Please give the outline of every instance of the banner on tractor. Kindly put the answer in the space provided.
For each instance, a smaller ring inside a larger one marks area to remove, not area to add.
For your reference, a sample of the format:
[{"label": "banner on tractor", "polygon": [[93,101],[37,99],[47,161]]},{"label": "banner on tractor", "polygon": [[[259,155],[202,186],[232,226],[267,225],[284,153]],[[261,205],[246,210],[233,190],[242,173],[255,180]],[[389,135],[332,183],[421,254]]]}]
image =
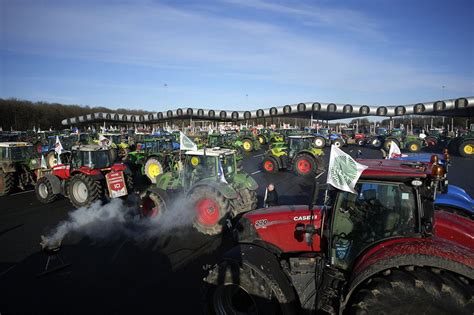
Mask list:
[{"label": "banner on tractor", "polygon": [[331,148],[329,165],[328,172],[327,183],[338,189],[352,193],[356,194],[355,186],[360,176],[364,170],[368,168],[368,167],[357,162],[348,154],[338,148],[334,145],[332,145]]},{"label": "banner on tractor", "polygon": [[60,155],[63,150],[63,147],[58,136],[56,136],[55,147],[54,149],[57,154]]},{"label": "banner on tractor", "polygon": [[180,150],[183,151],[197,150],[198,149],[196,144],[190,139],[182,132],[180,130]]},{"label": "banner on tractor", "polygon": [[386,159],[391,159],[398,158],[403,156],[400,149],[395,141],[391,141],[388,155],[387,155]]},{"label": "banner on tractor", "polygon": [[105,175],[110,198],[116,198],[120,197],[125,196],[128,194],[124,179],[123,172],[111,172]]}]

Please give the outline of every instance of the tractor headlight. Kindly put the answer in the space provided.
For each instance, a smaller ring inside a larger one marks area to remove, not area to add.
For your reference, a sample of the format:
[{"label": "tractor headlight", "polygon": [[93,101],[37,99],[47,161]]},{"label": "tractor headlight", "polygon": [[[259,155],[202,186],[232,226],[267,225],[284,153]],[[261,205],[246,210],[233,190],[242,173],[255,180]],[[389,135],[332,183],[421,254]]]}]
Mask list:
[{"label": "tractor headlight", "polygon": [[413,185],[411,186],[417,187],[421,186],[423,183],[421,180],[417,179],[413,180],[412,180],[411,184]]}]

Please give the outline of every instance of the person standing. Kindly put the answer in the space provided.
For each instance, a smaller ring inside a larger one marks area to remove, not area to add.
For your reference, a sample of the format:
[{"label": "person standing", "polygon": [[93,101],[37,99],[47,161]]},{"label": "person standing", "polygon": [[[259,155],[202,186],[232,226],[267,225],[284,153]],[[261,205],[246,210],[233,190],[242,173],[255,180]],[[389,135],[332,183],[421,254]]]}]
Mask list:
[{"label": "person standing", "polygon": [[278,201],[278,194],[273,184],[269,184],[266,189],[265,193],[264,202],[264,207],[269,207],[276,206],[279,204]]}]

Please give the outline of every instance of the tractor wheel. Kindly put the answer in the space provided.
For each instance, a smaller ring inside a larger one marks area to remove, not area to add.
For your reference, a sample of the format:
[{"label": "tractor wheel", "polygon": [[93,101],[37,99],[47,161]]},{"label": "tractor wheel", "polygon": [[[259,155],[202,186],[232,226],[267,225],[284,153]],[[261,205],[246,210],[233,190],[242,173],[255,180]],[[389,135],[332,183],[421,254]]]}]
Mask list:
[{"label": "tractor wheel", "polygon": [[318,136],[316,136],[314,140],[314,144],[316,147],[317,148],[324,148],[326,144],[326,140],[322,137]]},{"label": "tractor wheel", "polygon": [[459,154],[464,157],[473,157],[474,155],[474,140],[468,140],[460,143],[459,148]]},{"label": "tractor wheel", "polygon": [[336,139],[333,141],[333,145],[334,145],[338,148],[339,148],[343,147],[345,143],[344,140],[340,139]]},{"label": "tractor wheel", "polygon": [[370,279],[355,295],[350,306],[350,314],[422,314],[474,314],[474,303],[472,299],[474,292],[473,286],[468,280],[447,271],[442,271],[419,267],[408,267],[403,269],[390,270],[388,275],[377,275]]},{"label": "tractor wheel", "polygon": [[68,185],[68,196],[72,204],[77,208],[90,206],[93,202],[100,199],[102,194],[102,189],[100,181],[95,181],[90,177],[84,174],[78,174],[73,176]]},{"label": "tractor wheel", "polygon": [[254,146],[253,142],[251,141],[253,140],[248,139],[244,139],[242,142],[242,147],[245,152],[251,152],[253,150]]},{"label": "tractor wheel", "polygon": [[311,155],[305,154],[299,154],[294,160],[293,168],[296,173],[301,176],[315,176],[318,166],[315,160]]},{"label": "tractor wheel", "polygon": [[0,172],[0,196],[4,196],[10,194],[14,188],[15,180],[14,173],[4,173],[1,169]]},{"label": "tractor wheel", "polygon": [[144,172],[146,176],[147,176],[151,183],[155,184],[156,182],[156,177],[164,172],[162,165],[159,160],[155,157],[150,157],[146,162],[144,166]]},{"label": "tractor wheel", "polygon": [[262,163],[263,169],[265,172],[272,173],[277,173],[279,169],[277,161],[272,157],[265,157]]},{"label": "tractor wheel", "polygon": [[390,146],[392,142],[396,143],[399,148],[400,146],[400,144],[398,140],[394,138],[387,138],[384,142],[383,147],[385,151],[386,149],[386,152],[389,152]]},{"label": "tractor wheel", "polygon": [[58,161],[55,155],[55,153],[53,150],[46,155],[46,162],[48,169],[50,169],[54,166],[58,164]]},{"label": "tractor wheel", "polygon": [[373,138],[370,143],[374,148],[379,149],[382,147],[382,142],[381,140],[377,138]]},{"label": "tractor wheel", "polygon": [[167,210],[166,202],[167,198],[166,192],[160,189],[152,189],[146,191],[140,195],[140,206],[139,208],[140,212],[140,216],[148,218],[153,218],[153,220],[158,220]]},{"label": "tractor wheel", "polygon": [[365,141],[363,139],[359,139],[358,141],[357,139],[357,145],[360,146],[364,146],[365,145]]},{"label": "tractor wheel", "polygon": [[421,146],[420,143],[416,142],[417,141],[412,141],[407,144],[407,149],[411,152],[413,153],[418,152],[421,150]]},{"label": "tractor wheel", "polygon": [[239,214],[239,213],[256,209],[258,201],[256,191],[252,191],[246,188],[244,188],[239,190],[240,200],[232,200],[232,217],[234,217]]},{"label": "tractor wheel", "polygon": [[42,203],[46,204],[51,203],[57,199],[58,195],[53,193],[53,189],[51,183],[47,177],[41,177],[36,183],[35,187],[35,191],[37,199]]},{"label": "tractor wheel", "polygon": [[261,145],[265,145],[266,144],[266,140],[264,136],[262,135],[258,135],[257,138],[259,142]]},{"label": "tractor wheel", "polygon": [[425,141],[426,145],[431,147],[432,146],[436,146],[438,142],[438,139],[437,138],[432,136],[429,136],[425,138]]},{"label": "tractor wheel", "polygon": [[194,210],[193,217],[194,215],[193,225],[195,229],[204,234],[211,235],[215,235],[221,233],[223,228],[224,218],[232,213],[232,206],[229,200],[227,199],[216,190],[210,187],[204,186],[194,188],[188,195],[188,200],[191,206]]},{"label": "tractor wheel", "polygon": [[296,298],[293,290],[277,261],[269,260],[274,266],[268,266],[265,264],[255,263],[245,256],[242,256],[242,263],[238,263],[228,258],[217,265],[212,269],[204,280],[204,312],[208,314],[280,314],[284,315],[289,314],[296,314],[295,302]]}]

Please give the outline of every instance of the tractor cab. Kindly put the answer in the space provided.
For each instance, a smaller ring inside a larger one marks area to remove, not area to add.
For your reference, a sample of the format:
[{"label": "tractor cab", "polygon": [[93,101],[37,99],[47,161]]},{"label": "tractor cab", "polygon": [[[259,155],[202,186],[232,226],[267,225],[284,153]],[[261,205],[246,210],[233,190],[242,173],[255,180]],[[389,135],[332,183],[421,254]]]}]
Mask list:
[{"label": "tractor cab", "polygon": [[297,153],[303,150],[310,150],[314,148],[314,136],[289,136],[288,139],[288,146],[289,148],[288,155],[290,158],[294,157]]},{"label": "tractor cab", "polygon": [[72,167],[75,169],[79,169],[83,167],[86,167],[90,169],[102,169],[111,167],[114,163],[113,153],[111,152],[114,150],[107,147],[103,147],[96,145],[81,145],[77,146],[72,146]]},{"label": "tractor cab", "polygon": [[348,138],[353,139],[355,138],[355,130],[352,128],[345,128],[341,130],[341,131],[342,136],[344,136]]},{"label": "tractor cab", "polygon": [[25,142],[4,142],[0,144],[0,161],[3,162],[9,162],[9,163],[30,161],[29,160],[35,157],[34,154],[33,146]]},{"label": "tractor cab", "polygon": [[223,182],[232,180],[236,172],[236,164],[235,151],[227,149],[205,149],[207,150],[187,151],[184,166],[184,188],[186,190],[197,182],[206,179],[212,179]]},{"label": "tractor cab", "polygon": [[402,138],[406,136],[406,131],[398,128],[394,128],[390,133],[390,136],[393,137],[398,138]]}]

